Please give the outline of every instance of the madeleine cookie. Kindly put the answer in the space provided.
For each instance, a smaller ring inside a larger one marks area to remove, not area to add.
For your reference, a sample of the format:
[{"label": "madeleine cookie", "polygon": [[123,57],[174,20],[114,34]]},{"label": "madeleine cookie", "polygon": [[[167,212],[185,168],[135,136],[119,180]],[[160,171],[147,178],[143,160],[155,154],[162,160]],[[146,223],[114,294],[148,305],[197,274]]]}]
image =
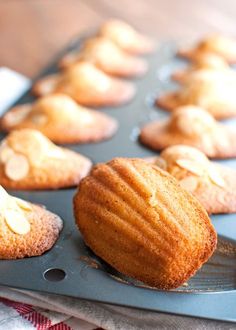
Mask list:
[{"label": "madeleine cookie", "polygon": [[15,129],[24,128],[36,129],[55,142],[64,144],[69,143],[79,143],[98,142],[109,138],[113,136],[117,130],[118,125],[116,120],[98,111],[90,110],[78,105],[75,101],[68,96],[63,94],[53,94],[41,98],[34,103],[15,106],[3,116],[0,122],[1,129],[4,131],[11,131]]},{"label": "madeleine cookie", "polygon": [[64,148],[58,147],[54,144],[38,131],[29,129],[16,130],[9,134],[0,144],[0,185],[8,189],[32,190],[47,189],[55,189],[74,186],[77,185],[82,178],[87,175],[91,167],[91,161],[87,158],[79,154]]},{"label": "madeleine cookie", "polygon": [[85,43],[81,50],[74,52],[68,54],[63,57],[59,64],[59,66],[63,68],[67,68],[79,62],[84,61],[93,63],[97,67],[101,70],[108,74],[121,77],[137,77],[141,76],[146,73],[148,66],[147,62],[143,59],[137,58],[125,52],[109,39],[101,37],[96,37],[85,42]]},{"label": "madeleine cookie", "polygon": [[183,145],[177,145],[168,148],[161,152],[160,157],[154,157],[149,161],[167,171],[172,175],[180,182],[181,186],[193,194],[210,214],[223,213],[232,213],[236,212],[236,170],[218,164],[210,161],[208,159],[202,152],[197,149]]},{"label": "madeleine cookie", "polygon": [[120,272],[144,282],[145,284],[162,289],[171,289],[180,286],[206,262],[213,252],[216,246],[216,233],[206,212],[197,200],[185,190],[181,188],[177,181],[171,176],[157,167],[139,159],[133,159],[117,158],[105,164],[99,164],[93,168],[91,174],[82,180],[74,199],[74,213],[77,225],[84,238],[86,244],[99,256]]},{"label": "madeleine cookie", "polygon": [[9,195],[0,185],[0,197],[1,201],[0,220],[0,259],[15,259],[27,257],[37,256],[41,255],[52,247],[58,238],[63,226],[62,220],[56,215],[37,205],[29,203],[23,200]]},{"label": "madeleine cookie", "polygon": [[226,119],[236,116],[236,73],[232,70],[220,70],[216,71],[207,69],[203,69],[191,74],[179,90],[167,93],[159,97],[156,101],[157,105],[168,111],[174,111],[177,107],[185,105],[195,105],[203,108],[210,113],[217,119]]},{"label": "madeleine cookie", "polygon": [[172,115],[171,118],[156,121],[146,124],[141,130],[140,139],[142,143],[155,150],[161,150],[173,145],[182,144],[192,146],[200,150],[211,158],[227,158],[236,157],[236,132],[231,128],[216,122],[212,116],[201,108],[191,106],[179,107]]},{"label": "madeleine cookie", "polygon": [[104,23],[100,29],[99,35],[110,39],[120,47],[120,48],[129,53],[139,55],[150,53],[154,51],[155,47],[154,42],[148,37],[143,35],[138,32],[132,27],[123,21],[116,19],[111,19]]},{"label": "madeleine cookie", "polygon": [[51,75],[41,79],[33,86],[33,91],[36,95],[41,96],[54,93],[62,93],[70,96],[80,104],[87,106],[96,106],[100,107],[105,106],[117,106],[128,102],[135,96],[135,88],[132,83],[119,80],[111,77],[104,73],[91,63],[82,62],[74,65],[63,72],[63,73]]},{"label": "madeleine cookie", "polygon": [[181,49],[178,51],[178,55],[180,56],[191,60],[196,58],[200,56],[204,53],[213,53],[218,55],[222,57],[229,63],[236,63],[236,40],[232,39],[232,38],[220,35],[214,35],[206,38],[201,41],[194,47],[187,49]]},{"label": "madeleine cookie", "polygon": [[212,70],[228,71],[230,68],[227,62],[221,57],[220,56],[213,53],[204,53],[195,59],[194,59],[191,66],[181,70],[177,71],[172,74],[172,79],[180,83],[183,83],[191,78],[191,75],[196,72],[203,69]]}]

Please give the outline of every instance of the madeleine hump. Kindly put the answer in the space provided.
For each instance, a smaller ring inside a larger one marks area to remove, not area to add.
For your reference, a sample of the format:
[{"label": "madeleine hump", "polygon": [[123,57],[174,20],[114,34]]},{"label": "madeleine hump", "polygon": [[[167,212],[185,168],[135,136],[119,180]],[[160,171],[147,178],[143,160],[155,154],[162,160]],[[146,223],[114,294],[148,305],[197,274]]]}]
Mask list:
[{"label": "madeleine hump", "polygon": [[207,261],[214,251],[217,241],[217,235],[206,212],[197,200],[185,190],[181,188],[178,182],[171,176],[156,166],[139,159],[115,158],[109,162],[96,165],[89,176],[83,179],[74,198],[74,213],[77,225],[84,238],[86,244],[100,257],[120,272],[139,280],[150,286],[162,289],[173,289],[183,284]]}]

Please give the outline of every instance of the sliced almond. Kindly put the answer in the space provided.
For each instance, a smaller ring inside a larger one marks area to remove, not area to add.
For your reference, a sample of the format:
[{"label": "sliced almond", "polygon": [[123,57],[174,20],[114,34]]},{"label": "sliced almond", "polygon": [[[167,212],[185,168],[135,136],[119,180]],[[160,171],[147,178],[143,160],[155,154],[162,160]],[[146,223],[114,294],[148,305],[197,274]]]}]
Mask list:
[{"label": "sliced almond", "polygon": [[23,235],[27,234],[30,230],[30,224],[26,218],[25,217],[23,213],[13,210],[5,210],[4,213],[4,217],[7,224],[11,231],[12,231],[17,234]]},{"label": "sliced almond", "polygon": [[158,156],[158,157],[155,158],[155,163],[153,163],[162,169],[165,170],[167,170],[167,164],[165,160],[166,159],[162,159],[164,158]]},{"label": "sliced almond", "polygon": [[17,154],[13,154],[6,163],[5,166],[5,173],[8,178],[12,180],[17,181],[23,179],[28,174],[29,170],[29,163],[27,159],[24,155]]},{"label": "sliced almond", "polygon": [[199,150],[195,148],[189,146],[181,145],[176,145],[169,147],[163,151],[162,150],[161,157],[164,158],[167,162],[171,161],[175,161],[177,159],[186,159],[194,161],[200,163],[208,164],[208,160],[206,156]]},{"label": "sliced almond", "polygon": [[0,187],[0,208],[1,210],[6,208],[8,201],[10,197],[6,191],[1,185]]},{"label": "sliced almond", "polygon": [[11,197],[14,198],[14,199],[19,207],[25,211],[32,211],[32,209],[31,205],[27,202],[21,199],[17,198],[18,197]]},{"label": "sliced almond", "polygon": [[193,192],[197,189],[198,183],[198,181],[196,177],[192,176],[189,176],[179,181],[181,186],[188,191]]},{"label": "sliced almond", "polygon": [[14,197],[10,196],[0,185],[0,210],[3,211],[7,209],[10,209],[19,210],[18,205],[17,205],[15,200]]},{"label": "sliced almond", "polygon": [[187,170],[192,173],[199,176],[203,175],[204,171],[203,165],[202,167],[199,163],[198,163],[194,161],[186,159],[177,159],[176,162],[176,164],[182,168]]},{"label": "sliced almond", "polygon": [[63,149],[59,147],[55,147],[51,148],[48,152],[48,155],[50,158],[63,159],[65,158],[65,153]]},{"label": "sliced almond", "polygon": [[36,130],[29,130],[25,130],[12,132],[13,133],[9,135],[8,140],[9,145],[12,147],[17,155],[25,155],[29,163],[35,166],[41,166],[41,164],[47,155],[48,153],[48,149],[54,144],[48,140],[43,134]]},{"label": "sliced almond", "polygon": [[225,186],[225,182],[221,175],[219,173],[215,168],[211,167],[208,174],[211,181],[218,186],[223,188]]},{"label": "sliced almond", "polygon": [[14,153],[13,149],[9,148],[11,147],[5,146],[1,148],[0,149],[0,161],[3,163],[7,162],[9,159]]}]

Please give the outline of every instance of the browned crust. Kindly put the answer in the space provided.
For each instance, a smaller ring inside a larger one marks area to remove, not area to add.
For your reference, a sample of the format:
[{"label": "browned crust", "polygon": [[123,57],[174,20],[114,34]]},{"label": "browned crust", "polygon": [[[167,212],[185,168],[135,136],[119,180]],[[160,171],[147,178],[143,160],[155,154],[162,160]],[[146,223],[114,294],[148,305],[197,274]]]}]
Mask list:
[{"label": "browned crust", "polygon": [[[135,159],[115,159],[107,164],[100,164],[93,168],[91,175],[82,180],[74,199],[74,213],[77,224],[87,245],[99,256],[119,271],[127,275],[142,281],[148,285],[164,290],[175,288],[181,285],[201,267],[203,263],[207,261],[215,249],[217,240],[216,233],[204,209],[194,197],[180,187],[177,181],[167,173],[141,160]],[[149,203],[153,188],[157,190],[157,204],[153,206]],[[179,222],[180,227],[176,226],[175,221]],[[169,219],[170,211],[172,215]],[[168,232],[164,231],[168,228]]]},{"label": "browned crust", "polygon": [[118,106],[130,102],[134,97],[136,92],[136,88],[132,83],[113,78],[110,86],[109,90],[103,92],[93,89],[94,90],[88,89],[87,93],[82,92],[78,91],[75,95],[75,92],[70,90],[70,86],[60,87],[56,86],[56,83],[58,80],[59,75],[52,75],[41,79],[33,85],[32,92],[37,96],[42,96],[55,93],[63,93],[70,96],[77,102],[81,105],[95,107],[101,107]]},{"label": "browned crust", "polygon": [[232,158],[236,157],[236,133],[228,127],[222,127],[222,134],[226,135],[229,142],[228,146],[222,145],[218,137],[212,137],[213,144],[214,146],[214,150],[209,150],[208,146],[204,142],[202,134],[198,139],[194,138],[185,136],[177,131],[175,132],[169,130],[168,125],[169,120],[163,120],[161,121],[156,121],[146,124],[141,130],[140,137],[140,141],[145,145],[154,150],[162,150],[170,146],[176,145],[180,144],[187,145],[194,147],[200,150],[204,153],[210,158],[216,158],[221,159]]},{"label": "browned crust", "polygon": [[9,229],[4,219],[1,216],[0,223],[0,259],[15,259],[42,255],[45,252],[52,248],[58,238],[63,225],[61,219],[56,215],[39,206],[31,204],[32,208],[32,212],[25,212],[26,217],[28,220],[31,226],[30,232],[24,235],[16,234]]},{"label": "browned crust", "polygon": [[96,112],[98,111],[88,110],[93,116],[93,121],[88,125],[81,123],[79,126],[77,122],[72,122],[68,125],[62,122],[54,123],[50,122],[46,124],[42,125],[38,125],[33,122],[29,119],[25,120],[19,124],[15,125],[14,126],[10,124],[9,116],[27,106],[27,104],[14,107],[3,116],[0,121],[0,129],[5,132],[9,132],[16,129],[27,128],[35,129],[41,132],[51,140],[56,143],[63,144],[73,144],[82,143],[97,142],[111,138],[116,132],[118,128],[118,124],[116,120],[102,113]]},{"label": "browned crust", "polygon": [[47,159],[41,163],[41,167],[35,167],[31,164],[30,170],[26,177],[20,180],[14,181],[8,178],[5,173],[4,168],[4,164],[0,164],[0,185],[7,189],[22,190],[35,190],[56,189],[77,186],[83,177],[87,175],[91,169],[92,163],[89,159],[81,155],[69,150],[64,149],[67,155],[66,159]]}]

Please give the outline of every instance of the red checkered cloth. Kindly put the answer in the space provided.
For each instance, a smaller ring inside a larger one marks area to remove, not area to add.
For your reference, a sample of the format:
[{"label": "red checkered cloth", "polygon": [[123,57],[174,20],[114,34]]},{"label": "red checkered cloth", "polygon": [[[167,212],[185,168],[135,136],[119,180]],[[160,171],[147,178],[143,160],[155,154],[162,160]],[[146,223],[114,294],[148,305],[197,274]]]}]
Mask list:
[{"label": "red checkered cloth", "polygon": [[236,328],[235,323],[220,322],[174,315],[160,313],[115,306],[87,301],[69,297],[12,289],[4,287],[0,287],[0,330],[26,330],[30,329],[47,330],[91,330],[95,329],[118,330],[166,330],[170,329],[193,330],[231,330]]},{"label": "red checkered cloth", "polygon": [[72,330],[76,329],[87,330],[99,329],[94,325],[85,321],[77,319],[67,315],[32,306],[28,304],[17,302],[4,298],[0,298],[0,329],[26,329],[49,330]]}]

